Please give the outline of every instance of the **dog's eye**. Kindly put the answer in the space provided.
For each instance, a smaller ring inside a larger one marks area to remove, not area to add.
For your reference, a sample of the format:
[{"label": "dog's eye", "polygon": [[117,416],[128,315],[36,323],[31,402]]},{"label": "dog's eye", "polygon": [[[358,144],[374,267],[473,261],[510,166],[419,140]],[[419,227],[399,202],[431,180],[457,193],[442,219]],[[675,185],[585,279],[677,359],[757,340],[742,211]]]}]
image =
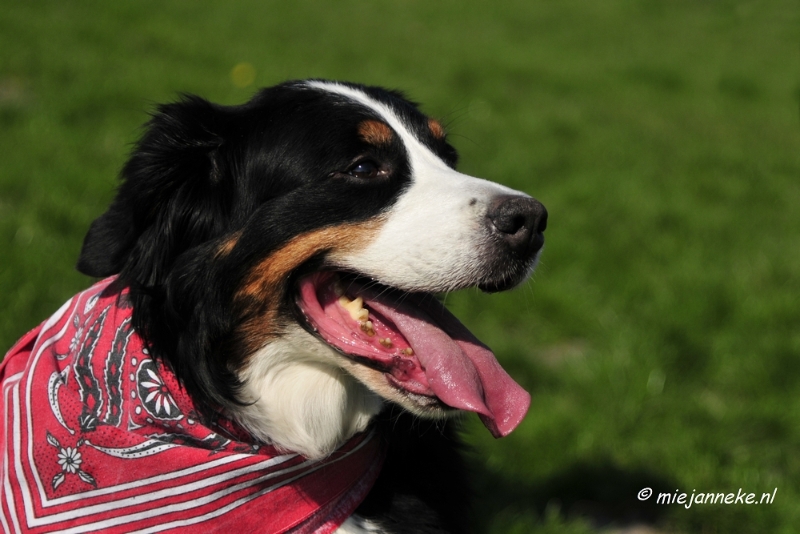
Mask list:
[{"label": "dog's eye", "polygon": [[365,160],[357,163],[348,169],[347,174],[354,177],[367,179],[368,178],[374,178],[381,174],[382,172],[378,164],[370,160]]}]

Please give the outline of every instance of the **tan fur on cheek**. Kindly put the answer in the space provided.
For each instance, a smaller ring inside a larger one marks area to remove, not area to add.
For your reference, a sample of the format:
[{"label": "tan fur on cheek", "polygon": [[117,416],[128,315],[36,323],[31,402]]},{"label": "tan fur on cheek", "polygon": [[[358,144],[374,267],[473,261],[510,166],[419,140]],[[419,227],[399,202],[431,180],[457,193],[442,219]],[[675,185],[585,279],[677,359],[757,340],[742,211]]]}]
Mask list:
[{"label": "tan fur on cheek", "polygon": [[365,120],[358,125],[358,133],[362,140],[370,144],[378,146],[387,145],[391,143],[394,135],[390,127],[382,122],[374,120]]},{"label": "tan fur on cheek", "polygon": [[288,280],[293,271],[317,254],[326,253],[345,254],[365,246],[373,239],[383,222],[383,218],[375,218],[363,222],[340,225],[318,229],[295,237],[254,266],[234,298],[253,311],[241,326],[239,333],[248,353],[255,351],[280,332],[278,313]]},{"label": "tan fur on cheek", "polygon": [[435,138],[440,139],[444,139],[446,135],[444,128],[439,121],[431,118],[428,121],[428,126],[431,132]]}]

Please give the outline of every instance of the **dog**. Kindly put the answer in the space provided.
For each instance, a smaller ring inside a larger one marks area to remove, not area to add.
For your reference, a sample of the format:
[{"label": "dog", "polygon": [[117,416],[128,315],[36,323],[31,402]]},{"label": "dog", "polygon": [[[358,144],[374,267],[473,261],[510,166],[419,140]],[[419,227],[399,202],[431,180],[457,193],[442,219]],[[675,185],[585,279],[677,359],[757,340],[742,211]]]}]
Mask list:
[{"label": "dog", "polygon": [[531,397],[507,375],[490,351],[445,308],[436,295],[472,287],[491,293],[516,287],[528,278],[540,258],[547,219],[545,206],[527,194],[455,171],[458,157],[442,125],[398,92],[372,86],[307,79],[263,89],[244,105],[219,106],[192,95],[157,108],[121,173],[121,183],[108,210],[92,223],[83,243],[77,270],[102,280],[76,297],[11,349],[0,372],[3,385],[2,527],[7,531],[176,531],[193,528],[260,532],[421,533],[468,531],[469,486],[455,426],[458,412],[474,411],[496,438],[509,434],[524,418]]}]

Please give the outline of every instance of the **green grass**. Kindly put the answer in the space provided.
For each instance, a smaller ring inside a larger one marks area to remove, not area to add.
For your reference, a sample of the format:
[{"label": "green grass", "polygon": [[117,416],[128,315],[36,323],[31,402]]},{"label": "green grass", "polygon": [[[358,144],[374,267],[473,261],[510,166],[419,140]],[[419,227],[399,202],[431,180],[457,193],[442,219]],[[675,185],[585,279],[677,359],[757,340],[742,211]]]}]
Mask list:
[{"label": "green grass", "polygon": [[[474,520],[483,532],[588,532],[594,527],[650,522],[666,532],[794,532],[800,522],[800,208],[800,9],[795,2],[541,1],[291,2],[121,2],[2,2],[0,24],[0,346],[7,347],[90,281],[73,270],[85,229],[111,199],[116,176],[152,105],[187,90],[224,103],[241,103],[259,86],[310,76],[344,79],[401,88],[447,124],[462,157],[461,170],[530,191],[548,207],[550,220],[542,263],[530,285],[509,294],[489,296],[470,291],[448,296],[448,305],[496,351],[503,364],[533,395],[532,410],[512,436],[496,442],[475,419],[468,419],[467,438],[474,450],[479,501]],[[635,495],[644,485],[675,492],[779,491],[772,505],[646,506]],[[255,67],[255,84],[240,89],[231,82],[231,69],[244,61]]]}]

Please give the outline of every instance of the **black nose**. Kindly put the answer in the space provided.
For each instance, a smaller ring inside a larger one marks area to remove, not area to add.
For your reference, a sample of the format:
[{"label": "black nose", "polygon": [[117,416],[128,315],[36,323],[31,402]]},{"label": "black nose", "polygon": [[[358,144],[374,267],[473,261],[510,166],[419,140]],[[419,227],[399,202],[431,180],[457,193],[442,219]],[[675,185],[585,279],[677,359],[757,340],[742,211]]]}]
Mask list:
[{"label": "black nose", "polygon": [[487,213],[488,224],[510,247],[513,252],[521,257],[527,257],[536,253],[544,245],[544,237],[542,233],[545,229],[547,224],[547,210],[541,203],[531,197],[516,195],[506,195],[495,198],[491,203]]}]

